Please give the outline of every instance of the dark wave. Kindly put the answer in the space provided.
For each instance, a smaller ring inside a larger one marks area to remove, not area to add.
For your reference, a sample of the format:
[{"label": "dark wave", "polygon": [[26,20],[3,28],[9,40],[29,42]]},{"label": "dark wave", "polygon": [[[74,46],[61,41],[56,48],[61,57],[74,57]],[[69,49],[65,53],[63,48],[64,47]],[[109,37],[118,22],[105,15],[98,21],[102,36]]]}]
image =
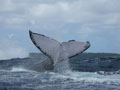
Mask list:
[{"label": "dark wave", "polygon": [[[107,73],[111,72],[118,73],[118,72],[120,69],[120,55],[118,54],[113,54],[97,53],[85,53],[83,54],[82,54],[76,57],[72,58],[69,60],[70,66],[73,71],[88,72],[97,72],[101,74],[101,71],[107,72]],[[40,71],[39,69],[45,69],[43,70],[44,72],[46,68],[47,69],[48,66],[52,71],[53,67],[50,68],[51,64],[52,65],[49,61],[48,59],[47,61],[47,57],[42,54],[36,53],[31,53],[29,57],[27,58],[17,58],[6,60],[0,60],[0,69],[6,70],[10,70],[14,67],[21,67],[26,69],[37,70],[35,71]],[[45,65],[47,66],[42,66]]]}]

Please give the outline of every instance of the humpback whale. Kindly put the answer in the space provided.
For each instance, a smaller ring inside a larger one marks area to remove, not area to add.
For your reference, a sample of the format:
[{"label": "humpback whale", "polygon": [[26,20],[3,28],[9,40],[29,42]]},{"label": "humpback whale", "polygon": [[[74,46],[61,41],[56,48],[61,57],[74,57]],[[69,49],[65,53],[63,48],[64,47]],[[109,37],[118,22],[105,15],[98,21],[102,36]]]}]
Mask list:
[{"label": "humpback whale", "polygon": [[[90,42],[88,41],[84,42],[80,42],[75,40],[70,40],[67,42],[63,42],[61,43],[54,39],[48,37],[44,35],[36,33],[34,33],[31,31],[29,31],[30,38],[35,46],[44,54],[50,59],[51,64],[53,67],[58,63],[64,60],[68,60],[68,59],[78,55],[81,53],[82,53],[90,47]],[[46,65],[45,67],[47,67]]]}]

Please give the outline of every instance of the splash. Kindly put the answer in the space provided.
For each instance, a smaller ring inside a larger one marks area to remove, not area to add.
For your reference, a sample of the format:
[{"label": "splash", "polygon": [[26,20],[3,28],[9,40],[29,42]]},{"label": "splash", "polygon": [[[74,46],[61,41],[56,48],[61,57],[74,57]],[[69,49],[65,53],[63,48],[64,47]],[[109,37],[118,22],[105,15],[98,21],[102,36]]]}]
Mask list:
[{"label": "splash", "polygon": [[55,65],[54,70],[55,72],[63,74],[67,74],[71,72],[72,72],[70,67],[69,60],[69,59],[65,60],[64,60],[60,62],[59,62]]}]

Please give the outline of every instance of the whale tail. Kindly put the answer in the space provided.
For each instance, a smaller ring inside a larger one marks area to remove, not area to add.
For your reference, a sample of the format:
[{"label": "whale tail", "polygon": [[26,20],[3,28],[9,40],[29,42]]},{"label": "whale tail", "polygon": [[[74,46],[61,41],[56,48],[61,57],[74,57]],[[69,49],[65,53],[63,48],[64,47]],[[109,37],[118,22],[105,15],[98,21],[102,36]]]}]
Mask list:
[{"label": "whale tail", "polygon": [[30,37],[35,46],[44,54],[50,58],[52,63],[55,64],[59,61],[57,60],[63,60],[67,58],[71,58],[83,52],[89,48],[90,46],[90,45],[89,41],[85,42],[81,42],[73,40],[67,41],[69,42],[64,42],[60,43],[57,41],[41,34],[35,33],[34,33],[31,31],[29,31]]}]

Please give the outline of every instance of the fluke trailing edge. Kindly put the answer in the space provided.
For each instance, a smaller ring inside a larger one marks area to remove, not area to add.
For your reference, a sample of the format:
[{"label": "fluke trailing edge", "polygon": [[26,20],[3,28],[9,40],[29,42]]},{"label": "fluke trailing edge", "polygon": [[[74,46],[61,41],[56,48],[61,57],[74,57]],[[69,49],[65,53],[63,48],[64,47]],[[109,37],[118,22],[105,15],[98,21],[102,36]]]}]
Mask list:
[{"label": "fluke trailing edge", "polygon": [[67,59],[75,56],[83,52],[89,48],[90,46],[90,45],[89,41],[85,42],[81,42],[73,40],[69,40],[68,42],[63,42],[61,43],[55,40],[41,34],[34,33],[30,31],[29,30],[30,37],[35,46],[44,54],[49,57],[54,65],[62,60],[66,60]]}]

